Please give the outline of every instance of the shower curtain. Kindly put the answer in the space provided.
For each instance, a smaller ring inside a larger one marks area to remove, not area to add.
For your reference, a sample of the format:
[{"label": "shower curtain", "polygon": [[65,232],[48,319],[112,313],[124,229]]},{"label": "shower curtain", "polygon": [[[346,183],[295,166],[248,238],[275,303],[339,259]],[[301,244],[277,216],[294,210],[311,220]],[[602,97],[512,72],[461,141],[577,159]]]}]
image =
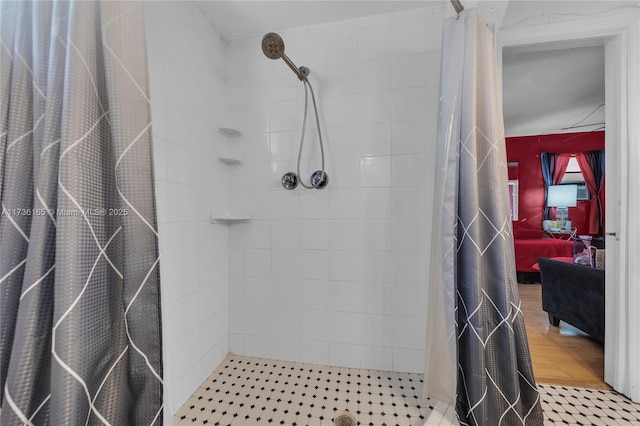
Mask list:
[{"label": "shower curtain", "polygon": [[540,153],[541,167],[545,188],[545,195],[543,219],[547,220],[555,216],[555,206],[553,212],[551,211],[551,207],[548,207],[548,191],[549,186],[561,184],[560,183],[566,171],[571,155],[568,153]]},{"label": "shower curtain", "polygon": [[543,425],[543,417],[533,373],[516,279],[509,202],[507,168],[501,96],[492,35],[475,9],[465,10],[457,16],[446,21],[443,35],[435,199],[430,280],[429,284],[427,318],[427,347],[423,395],[455,405],[458,420],[464,425]]},{"label": "shower curtain", "polygon": [[2,212],[0,219],[0,369],[1,425],[127,424],[144,425],[161,424],[163,395],[158,250],[151,143],[150,110],[142,4],[138,2],[1,1],[0,8],[0,197]]}]

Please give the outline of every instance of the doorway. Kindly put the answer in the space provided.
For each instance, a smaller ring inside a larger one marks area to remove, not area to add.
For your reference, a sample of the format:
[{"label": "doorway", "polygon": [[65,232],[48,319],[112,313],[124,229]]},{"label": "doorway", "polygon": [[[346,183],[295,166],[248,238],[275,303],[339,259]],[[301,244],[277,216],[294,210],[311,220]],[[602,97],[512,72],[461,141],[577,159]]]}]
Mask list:
[{"label": "doorway", "polygon": [[640,312],[633,308],[640,300],[640,291],[630,284],[640,273],[640,266],[629,262],[629,241],[640,235],[640,223],[628,220],[634,210],[640,207],[640,199],[627,197],[628,189],[638,178],[629,174],[629,164],[640,156],[640,151],[630,142],[638,139],[640,123],[627,117],[637,117],[640,113],[640,85],[637,78],[640,73],[640,21],[637,7],[630,6],[629,10],[622,9],[606,14],[583,14],[583,18],[560,22],[549,20],[530,20],[527,26],[502,27],[498,37],[498,60],[501,60],[503,48],[513,46],[539,46],[555,44],[557,48],[582,46],[599,42],[605,46],[605,62],[606,114],[607,129],[605,147],[607,152],[606,167],[609,173],[606,179],[606,243],[607,249],[605,339],[605,381],[617,391],[626,395],[636,402],[640,402],[640,367],[631,362],[640,347],[640,336],[630,331],[630,325],[640,323]]},{"label": "doorway", "polygon": [[[583,283],[577,292],[565,290],[573,284],[546,280],[545,300],[542,295],[539,272],[528,272],[532,267],[537,270],[537,257],[549,257],[571,261],[575,247],[583,247],[577,236],[593,235],[595,239],[591,244],[603,249],[604,239],[599,230],[590,230],[591,206],[596,201],[582,193],[578,196],[577,188],[583,188],[589,194],[575,153],[605,150],[605,53],[603,43],[588,46],[557,49],[553,45],[507,48],[503,49],[503,103],[508,163],[518,165],[509,171],[523,193],[514,226],[516,263],[519,281],[534,283],[519,285],[534,374],[539,383],[610,390],[604,381],[604,346],[581,331],[587,323],[593,324],[596,337],[604,335],[604,272],[599,272],[601,279]],[[541,231],[544,219],[557,219],[558,211],[545,218],[545,180],[541,166],[542,152],[549,153],[545,158],[558,169],[560,162],[566,170],[562,179],[557,172],[553,174],[553,185],[552,189],[567,188],[566,197],[551,202],[553,197],[547,198],[550,206],[567,201],[567,223],[549,222],[548,229],[558,226],[557,232]],[[543,309],[543,302],[549,312],[555,312],[562,321],[554,327]],[[593,179],[589,162],[583,164],[589,171],[588,176]],[[570,156],[562,162],[551,159]],[[534,235],[522,234],[529,228]],[[588,303],[584,294],[592,295]]]}]

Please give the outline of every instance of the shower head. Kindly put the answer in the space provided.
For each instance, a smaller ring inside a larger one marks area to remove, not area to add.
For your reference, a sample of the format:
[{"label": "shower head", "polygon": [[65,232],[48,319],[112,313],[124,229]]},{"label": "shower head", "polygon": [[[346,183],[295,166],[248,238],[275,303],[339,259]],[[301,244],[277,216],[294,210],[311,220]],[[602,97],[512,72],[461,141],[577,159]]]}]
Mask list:
[{"label": "shower head", "polygon": [[285,46],[282,37],[275,33],[267,33],[262,40],[262,48],[263,52],[268,58],[273,59],[280,59],[284,54],[284,50]]},{"label": "shower head", "polygon": [[301,81],[307,79],[306,77],[310,71],[305,67],[298,68],[287,56],[284,52],[285,48],[284,41],[280,35],[271,32],[266,34],[265,35],[262,40],[262,51],[268,58],[276,60],[282,58],[285,62]]}]

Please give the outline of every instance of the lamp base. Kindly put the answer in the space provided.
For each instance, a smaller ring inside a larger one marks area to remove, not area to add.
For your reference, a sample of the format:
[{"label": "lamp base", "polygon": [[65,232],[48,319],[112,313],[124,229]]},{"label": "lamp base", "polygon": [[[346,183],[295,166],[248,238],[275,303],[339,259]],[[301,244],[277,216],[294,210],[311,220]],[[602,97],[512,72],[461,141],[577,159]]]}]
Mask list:
[{"label": "lamp base", "polygon": [[566,207],[557,207],[556,210],[556,218],[557,224],[560,229],[567,229],[567,225],[568,223],[570,227],[570,221],[566,220],[568,219],[568,208]]}]

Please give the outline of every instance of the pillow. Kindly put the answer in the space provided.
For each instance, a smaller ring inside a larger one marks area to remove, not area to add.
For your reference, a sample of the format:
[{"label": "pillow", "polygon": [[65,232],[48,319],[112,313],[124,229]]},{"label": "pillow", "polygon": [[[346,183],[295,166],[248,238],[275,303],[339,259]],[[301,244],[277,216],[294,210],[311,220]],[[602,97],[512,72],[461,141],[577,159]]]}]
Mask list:
[{"label": "pillow", "polygon": [[526,228],[513,228],[514,239],[541,239],[544,235],[544,230],[540,229]]},{"label": "pillow", "polygon": [[521,221],[512,221],[512,227],[514,230],[517,229],[535,229],[532,225],[527,222]]}]

